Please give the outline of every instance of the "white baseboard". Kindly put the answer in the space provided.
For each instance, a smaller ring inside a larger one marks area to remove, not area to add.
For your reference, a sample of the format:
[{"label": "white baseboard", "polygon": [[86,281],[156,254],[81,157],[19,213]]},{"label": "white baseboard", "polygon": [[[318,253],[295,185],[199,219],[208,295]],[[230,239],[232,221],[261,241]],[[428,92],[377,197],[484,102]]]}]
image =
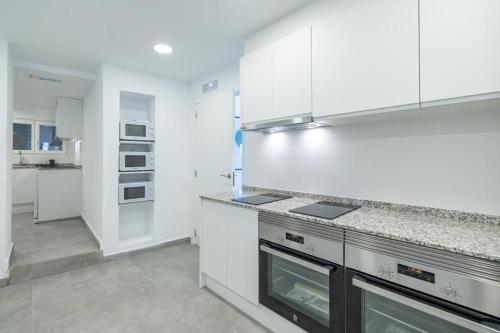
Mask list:
[{"label": "white baseboard", "polygon": [[246,299],[240,296],[211,278],[203,274],[206,283],[206,287],[233,305],[241,311],[275,333],[307,333],[307,332],[265,307],[261,305],[256,305],[250,302]]},{"label": "white baseboard", "polygon": [[187,236],[183,236],[164,240],[155,242],[147,241],[147,240],[152,238],[146,236],[143,238],[146,243],[136,243],[133,241],[128,242],[120,248],[116,249],[103,249],[103,254],[105,257],[127,253],[137,251],[158,247],[165,246],[177,243],[188,241],[190,240],[190,236],[185,235]]},{"label": "white baseboard", "polygon": [[7,279],[9,278],[9,274],[10,262],[12,254],[14,244],[11,242],[7,252],[5,258],[0,258],[0,280]]},{"label": "white baseboard", "polygon": [[91,233],[95,240],[99,245],[99,249],[102,250],[102,243],[100,238],[97,234],[94,229],[82,213],[81,217],[82,219],[85,223],[87,227]]}]

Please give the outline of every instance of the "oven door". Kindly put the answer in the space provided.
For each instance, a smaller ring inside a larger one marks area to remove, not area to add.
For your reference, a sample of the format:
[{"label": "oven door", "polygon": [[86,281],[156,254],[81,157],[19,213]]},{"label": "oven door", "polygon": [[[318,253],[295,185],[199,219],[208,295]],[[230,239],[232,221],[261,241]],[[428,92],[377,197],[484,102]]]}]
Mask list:
[{"label": "oven door", "polygon": [[279,245],[261,240],[259,255],[259,299],[260,303],[302,328],[310,332],[344,332],[344,291],[343,280],[344,276],[343,267],[296,251]]},{"label": "oven door", "polygon": [[496,318],[490,317],[433,297],[425,295],[398,285],[347,269],[346,274],[346,331],[352,333],[443,333],[496,333],[500,332],[500,321]]}]

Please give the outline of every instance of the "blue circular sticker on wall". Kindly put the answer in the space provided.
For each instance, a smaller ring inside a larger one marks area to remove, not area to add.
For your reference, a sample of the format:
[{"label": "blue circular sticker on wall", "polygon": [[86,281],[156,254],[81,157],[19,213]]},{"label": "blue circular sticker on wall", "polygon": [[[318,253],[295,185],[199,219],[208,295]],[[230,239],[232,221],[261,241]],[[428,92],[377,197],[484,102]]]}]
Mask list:
[{"label": "blue circular sticker on wall", "polygon": [[240,147],[242,143],[242,132],[243,131],[239,130],[235,133],[235,141],[238,147]]}]

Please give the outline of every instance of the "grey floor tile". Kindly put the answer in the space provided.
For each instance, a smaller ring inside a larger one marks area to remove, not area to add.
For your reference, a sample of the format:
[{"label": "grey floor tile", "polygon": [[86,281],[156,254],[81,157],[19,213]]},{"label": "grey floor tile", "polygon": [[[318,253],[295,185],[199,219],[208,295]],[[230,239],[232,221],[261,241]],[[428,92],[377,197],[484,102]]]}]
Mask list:
[{"label": "grey floor tile", "polygon": [[31,282],[25,282],[0,288],[0,332],[11,333],[16,333],[33,332],[32,317],[32,295]]},{"label": "grey floor tile", "polygon": [[264,328],[206,289],[198,289],[198,248],[187,244],[177,245],[94,265],[0,289],[0,318],[8,316],[10,321],[0,322],[0,332],[34,332],[40,333],[129,332],[184,332],[188,333],[217,332],[267,332]]}]

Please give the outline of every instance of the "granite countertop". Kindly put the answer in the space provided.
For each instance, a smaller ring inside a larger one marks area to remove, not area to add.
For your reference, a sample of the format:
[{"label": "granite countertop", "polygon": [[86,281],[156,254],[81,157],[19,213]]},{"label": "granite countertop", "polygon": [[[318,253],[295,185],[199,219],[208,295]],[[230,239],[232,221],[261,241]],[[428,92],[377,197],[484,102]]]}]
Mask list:
[{"label": "granite countertop", "polygon": [[61,164],[57,164],[53,167],[52,167],[48,164],[44,165],[40,164],[13,164],[13,169],[28,169],[49,170],[53,170],[74,169],[80,169],[83,167],[80,165],[78,165],[70,163],[59,163]]},{"label": "granite countertop", "polygon": [[[352,199],[350,203],[358,204],[363,207],[332,220],[313,217],[289,212],[289,210],[322,200],[328,199],[332,201],[346,203],[346,199],[340,200],[334,197],[316,196],[293,196],[292,198],[256,206],[235,202],[230,199],[236,196],[245,196],[273,192],[253,189],[237,193],[230,192],[210,195],[202,195],[201,198],[262,211],[288,216],[314,222],[365,233],[462,254],[493,261],[500,262],[500,216],[467,213],[437,209],[356,200]],[[287,194],[294,194],[280,191],[274,193]]]}]

